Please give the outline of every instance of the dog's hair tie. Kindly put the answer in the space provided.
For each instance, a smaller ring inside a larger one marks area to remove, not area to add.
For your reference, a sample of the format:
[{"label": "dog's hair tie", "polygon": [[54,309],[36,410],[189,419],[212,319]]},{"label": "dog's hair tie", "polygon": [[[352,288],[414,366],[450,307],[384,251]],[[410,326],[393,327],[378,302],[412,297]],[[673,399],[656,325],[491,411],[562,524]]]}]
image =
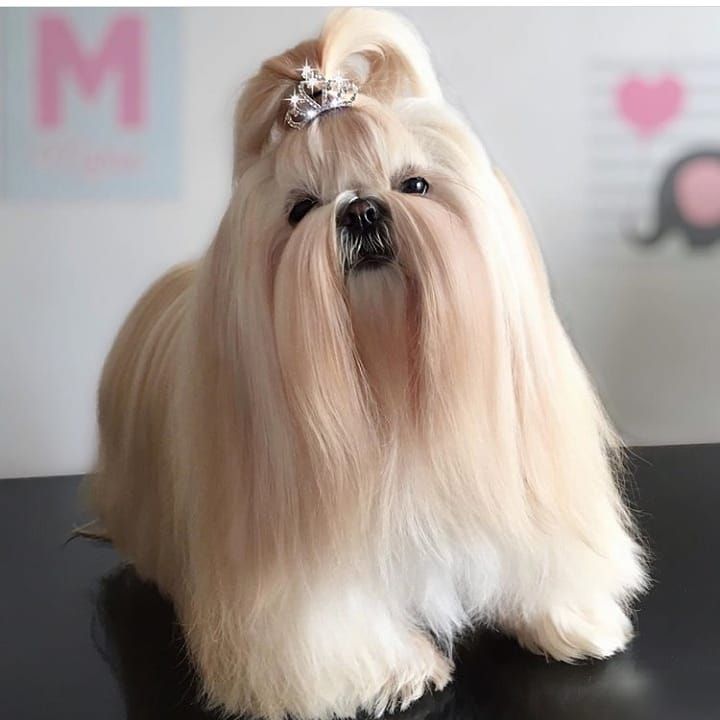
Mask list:
[{"label": "dog's hair tie", "polygon": [[350,106],[356,99],[358,92],[358,86],[350,80],[338,75],[327,78],[316,68],[311,67],[307,62],[300,70],[301,79],[292,94],[287,100],[290,106],[285,116],[286,124],[299,130],[321,114],[334,109]]}]

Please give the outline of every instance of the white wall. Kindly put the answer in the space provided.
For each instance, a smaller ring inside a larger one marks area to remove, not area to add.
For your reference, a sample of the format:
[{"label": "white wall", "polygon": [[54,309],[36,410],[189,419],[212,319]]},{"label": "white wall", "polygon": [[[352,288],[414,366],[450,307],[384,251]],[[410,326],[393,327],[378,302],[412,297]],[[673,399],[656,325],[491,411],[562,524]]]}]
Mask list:
[{"label": "white wall", "polygon": [[[720,441],[720,322],[720,250],[692,256],[681,243],[669,243],[652,253],[640,253],[614,237],[599,245],[588,233],[588,106],[589,68],[597,58],[676,58],[720,56],[720,9],[466,8],[409,8],[401,10],[416,22],[429,45],[448,96],[462,108],[519,191],[534,222],[548,264],[560,312],[626,441],[633,443]],[[124,316],[143,289],[169,265],[200,253],[210,240],[226,203],[230,168],[230,135],[233,101],[242,83],[265,57],[314,34],[325,14],[325,9],[188,9],[183,11],[183,174],[181,195],[176,202],[0,202],[0,477],[81,472],[89,467],[93,457],[95,388],[104,356]]]}]

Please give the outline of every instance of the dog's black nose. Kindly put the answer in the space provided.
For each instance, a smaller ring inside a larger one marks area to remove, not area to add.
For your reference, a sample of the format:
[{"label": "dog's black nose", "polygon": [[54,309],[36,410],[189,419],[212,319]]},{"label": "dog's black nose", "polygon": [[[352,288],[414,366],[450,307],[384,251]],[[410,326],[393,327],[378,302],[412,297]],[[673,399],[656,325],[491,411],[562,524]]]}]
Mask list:
[{"label": "dog's black nose", "polygon": [[345,272],[362,269],[382,266],[394,260],[395,254],[390,235],[389,211],[382,202],[365,198],[357,198],[348,204],[338,216],[338,235]]},{"label": "dog's black nose", "polygon": [[369,231],[382,220],[382,211],[379,205],[375,202],[369,199],[361,198],[357,198],[346,207],[339,220],[339,226],[359,232]]}]

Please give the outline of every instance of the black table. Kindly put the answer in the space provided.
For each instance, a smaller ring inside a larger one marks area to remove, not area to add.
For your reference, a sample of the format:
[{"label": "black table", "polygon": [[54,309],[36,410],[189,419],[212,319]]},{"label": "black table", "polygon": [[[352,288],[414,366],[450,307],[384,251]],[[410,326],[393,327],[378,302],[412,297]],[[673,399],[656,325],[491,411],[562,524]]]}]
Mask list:
[{"label": "black table", "polygon": [[[652,547],[655,585],[640,604],[637,622],[640,634],[626,653],[607,661],[571,666],[547,662],[520,649],[512,640],[484,632],[458,651],[456,681],[442,693],[427,696],[396,718],[404,720],[589,719],[707,720],[720,718],[720,581],[718,577],[720,486],[720,445],[643,448],[635,451],[635,494],[641,522]],[[5,720],[84,720],[209,718],[194,702],[195,688],[192,672],[184,660],[181,635],[175,625],[171,606],[120,562],[112,548],[80,539],[63,545],[73,524],[81,518],[76,499],[77,476],[0,481],[0,558],[4,581],[0,590],[0,719]]]}]

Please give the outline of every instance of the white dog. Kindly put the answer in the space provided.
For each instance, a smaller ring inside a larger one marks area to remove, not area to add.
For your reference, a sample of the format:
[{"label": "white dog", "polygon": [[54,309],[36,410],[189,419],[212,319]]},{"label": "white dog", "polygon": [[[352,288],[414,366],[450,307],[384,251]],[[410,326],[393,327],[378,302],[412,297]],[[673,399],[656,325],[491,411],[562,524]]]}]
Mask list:
[{"label": "white dog", "polygon": [[491,625],[513,634],[528,648],[560,660],[608,656],[625,647],[632,632],[627,603],[645,584],[642,553],[613,476],[618,444],[554,310],[540,254],[514,195],[466,124],[445,103],[425,49],[411,28],[397,16],[371,9],[333,12],[319,37],[265,62],[237,104],[233,195],[216,237],[201,261],[170,272],[153,285],[128,318],[105,365],[99,397],[100,447],[97,471],[90,482],[94,507],[114,544],[173,600],[210,705],[271,718],[326,718],[405,707],[428,687],[443,687],[452,675],[452,639],[472,626]]}]

